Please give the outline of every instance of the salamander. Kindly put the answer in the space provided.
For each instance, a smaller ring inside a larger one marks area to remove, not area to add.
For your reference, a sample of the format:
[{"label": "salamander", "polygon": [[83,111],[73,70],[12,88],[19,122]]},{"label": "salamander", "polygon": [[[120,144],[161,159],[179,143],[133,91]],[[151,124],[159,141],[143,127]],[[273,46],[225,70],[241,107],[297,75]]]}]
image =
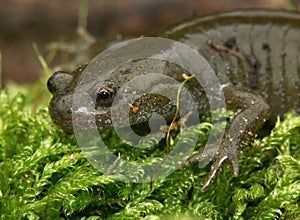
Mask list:
[{"label": "salamander", "polygon": [[[293,110],[299,114],[300,108],[300,14],[286,11],[252,10],[239,10],[192,18],[167,27],[150,36],[167,38],[181,42],[194,49],[206,59],[213,69],[222,85],[227,108],[235,112],[226,127],[225,133],[217,153],[213,156],[210,170],[202,189],[205,191],[226,160],[232,165],[233,175],[237,176],[239,171],[238,162],[239,153],[242,147],[252,139],[266,123],[273,126],[277,116],[282,116],[287,110]],[[53,95],[49,107],[49,112],[52,120],[64,130],[69,133],[73,133],[72,120],[72,100],[74,89],[78,84],[78,80],[86,66],[83,66],[71,73],[61,71],[54,73],[48,81],[48,89]],[[123,82],[142,73],[141,69],[130,69],[130,64],[118,73],[113,75],[92,92],[96,103],[96,122],[99,130],[112,129],[112,125],[110,112],[114,98]],[[136,111],[140,111],[145,114],[130,114],[130,125],[137,126],[139,130],[148,129],[145,125],[153,112],[162,115],[169,124],[175,113],[174,106],[170,105],[166,100],[160,97],[147,96],[143,99],[130,104]],[[198,111],[200,115],[209,111],[207,101],[197,83],[192,80],[186,84],[198,104]],[[182,72],[174,66],[166,69],[166,74],[181,82]],[[182,166],[187,166],[198,161],[200,153],[192,156]],[[156,71],[160,70],[154,62],[131,61],[149,66]],[[156,83],[163,89],[164,81]]]}]

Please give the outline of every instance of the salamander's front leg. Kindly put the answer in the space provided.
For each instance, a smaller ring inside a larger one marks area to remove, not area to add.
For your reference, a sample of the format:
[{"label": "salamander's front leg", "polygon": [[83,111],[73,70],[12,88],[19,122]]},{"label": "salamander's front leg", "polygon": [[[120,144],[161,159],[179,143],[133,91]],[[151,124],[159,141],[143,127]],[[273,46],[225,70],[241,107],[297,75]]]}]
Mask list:
[{"label": "salamander's front leg", "polygon": [[262,97],[249,92],[231,88],[225,88],[224,91],[227,107],[235,112],[234,116],[230,120],[226,127],[225,133],[220,146],[214,146],[214,151],[212,156],[210,151],[206,155],[201,152],[198,154],[192,156],[181,166],[186,167],[189,165],[206,159],[213,158],[211,167],[207,177],[202,187],[202,191],[205,191],[222,166],[223,162],[227,161],[231,162],[233,175],[237,176],[239,172],[238,158],[240,149],[252,138],[253,138],[258,131],[269,117],[270,113],[270,108],[264,101]]}]

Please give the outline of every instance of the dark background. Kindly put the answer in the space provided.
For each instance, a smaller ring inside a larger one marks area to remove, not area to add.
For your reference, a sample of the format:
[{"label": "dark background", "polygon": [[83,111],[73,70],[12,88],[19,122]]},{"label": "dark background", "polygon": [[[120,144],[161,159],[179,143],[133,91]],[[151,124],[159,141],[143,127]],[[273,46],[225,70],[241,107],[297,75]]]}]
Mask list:
[{"label": "dark background", "polygon": [[[45,55],[46,53],[46,45],[53,41],[73,41],[76,37],[76,29],[78,25],[78,13],[80,4],[80,0],[53,0],[49,1],[35,0],[1,0],[0,5],[0,48],[2,55],[3,62],[2,67],[2,82],[5,84],[11,80],[18,83],[27,83],[35,81],[43,74],[41,66],[33,49],[32,43],[36,42]],[[190,17],[196,14],[200,15],[214,12],[246,8],[290,9],[298,7],[299,0],[292,1],[284,0],[213,0],[211,1],[203,0],[89,0],[88,31],[94,36],[98,38],[112,39],[117,36],[132,37],[137,37],[154,31],[165,25]]]}]

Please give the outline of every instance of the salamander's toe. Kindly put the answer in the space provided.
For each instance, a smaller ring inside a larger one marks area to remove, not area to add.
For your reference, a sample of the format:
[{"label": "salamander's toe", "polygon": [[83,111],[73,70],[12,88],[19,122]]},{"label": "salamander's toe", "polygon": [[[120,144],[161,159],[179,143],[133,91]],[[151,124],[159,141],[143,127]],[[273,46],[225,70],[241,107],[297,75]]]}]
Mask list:
[{"label": "salamander's toe", "polygon": [[[223,164],[225,161],[229,161],[231,163],[233,176],[238,176],[239,172],[239,162],[238,164],[239,153],[236,147],[234,149],[230,149],[230,147],[228,148],[221,148],[219,152],[216,154],[214,158],[208,174],[205,180],[201,189],[201,191],[205,192],[217,174],[221,169]],[[200,163],[201,165],[201,160]]]},{"label": "salamander's toe", "polygon": [[228,139],[224,139],[221,145],[217,151],[213,150],[215,149],[210,149],[206,151],[202,149],[198,151],[198,152],[187,159],[180,167],[185,168],[191,165],[191,164],[198,163],[200,168],[202,168],[206,166],[209,162],[212,162],[211,165],[210,169],[205,180],[201,189],[202,192],[206,191],[209,186],[210,185],[217,174],[221,169],[224,163],[224,162],[228,162],[231,163],[233,176],[238,176],[239,174],[239,149],[240,148],[235,145],[230,145],[228,141]]}]

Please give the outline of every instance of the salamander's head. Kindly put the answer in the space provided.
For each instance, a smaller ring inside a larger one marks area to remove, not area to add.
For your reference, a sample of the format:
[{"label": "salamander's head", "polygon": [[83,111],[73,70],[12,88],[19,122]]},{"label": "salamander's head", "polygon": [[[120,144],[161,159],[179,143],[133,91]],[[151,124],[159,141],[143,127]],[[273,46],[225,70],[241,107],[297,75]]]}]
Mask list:
[{"label": "salamander's head", "polygon": [[95,67],[90,68],[85,66],[79,68],[72,73],[61,72],[57,72],[52,75],[48,81],[48,89],[53,95],[49,105],[49,112],[53,121],[68,133],[72,133],[74,124],[74,115],[76,123],[81,125],[85,130],[92,129],[94,125],[100,130],[109,129],[113,127],[122,127],[131,126],[138,133],[143,134],[150,133],[149,120],[158,121],[158,124],[164,125],[172,120],[174,116],[176,108],[176,98],[178,87],[180,83],[172,78],[176,76],[180,82],[182,72],[179,67],[166,61],[148,60],[141,59],[128,62],[120,67],[108,74],[95,69]]},{"label": "salamander's head", "polygon": [[[154,125],[165,125],[174,119],[177,103],[177,96],[181,84],[184,80],[183,75],[200,75],[196,80],[196,76],[188,81],[180,93],[180,99],[179,118],[191,112],[197,113],[197,109],[206,109],[208,102],[200,85],[201,81],[218,82],[213,80],[209,65],[198,52],[181,43],[163,38],[141,38],[127,41],[116,45],[102,52],[92,60],[89,64],[78,69],[72,73],[58,72],[54,73],[48,81],[48,89],[54,95],[49,105],[49,110],[52,120],[64,130],[69,133],[79,130],[102,130],[115,128],[132,127],[136,133],[151,132]],[[208,92],[214,90],[210,83],[205,83]]]}]

